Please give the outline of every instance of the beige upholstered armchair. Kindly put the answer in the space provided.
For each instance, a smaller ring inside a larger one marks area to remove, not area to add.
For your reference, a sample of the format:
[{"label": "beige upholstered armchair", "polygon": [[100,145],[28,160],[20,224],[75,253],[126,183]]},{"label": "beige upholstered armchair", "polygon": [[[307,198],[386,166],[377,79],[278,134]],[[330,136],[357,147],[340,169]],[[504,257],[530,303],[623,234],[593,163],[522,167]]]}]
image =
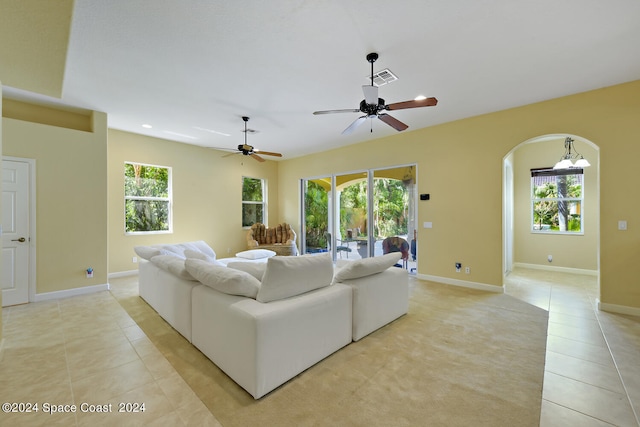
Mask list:
[{"label": "beige upholstered armchair", "polygon": [[274,251],[278,255],[298,255],[296,244],[296,234],[289,224],[285,223],[279,224],[272,228],[267,228],[264,224],[258,223],[254,223],[251,227],[247,235],[247,245],[248,249],[268,249]]}]

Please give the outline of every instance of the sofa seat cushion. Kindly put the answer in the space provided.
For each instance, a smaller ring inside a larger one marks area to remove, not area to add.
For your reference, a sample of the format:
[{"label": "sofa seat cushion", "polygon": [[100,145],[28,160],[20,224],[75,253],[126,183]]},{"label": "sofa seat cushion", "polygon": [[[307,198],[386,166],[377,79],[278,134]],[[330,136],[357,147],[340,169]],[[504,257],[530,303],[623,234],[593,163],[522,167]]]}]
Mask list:
[{"label": "sofa seat cushion", "polygon": [[364,277],[379,273],[396,264],[400,259],[402,253],[396,252],[385,254],[385,255],[346,262],[336,272],[334,280],[337,282],[342,282],[346,280]]},{"label": "sofa seat cushion", "polygon": [[196,259],[188,259],[184,261],[187,271],[195,278],[203,284],[223,293],[233,295],[244,296],[255,299],[260,287],[260,281],[248,273],[238,270],[212,264],[208,262]]},{"label": "sofa seat cushion", "polygon": [[280,256],[269,258],[256,299],[261,302],[267,302],[291,297],[330,285],[333,277],[333,265],[330,253],[325,253],[318,255],[286,256]]}]

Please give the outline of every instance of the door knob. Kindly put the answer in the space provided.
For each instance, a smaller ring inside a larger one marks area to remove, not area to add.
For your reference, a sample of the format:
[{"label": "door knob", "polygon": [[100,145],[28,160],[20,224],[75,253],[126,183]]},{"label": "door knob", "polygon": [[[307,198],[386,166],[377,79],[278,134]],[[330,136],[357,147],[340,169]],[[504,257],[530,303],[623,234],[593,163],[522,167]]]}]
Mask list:
[{"label": "door knob", "polygon": [[20,239],[12,239],[11,241],[25,242],[27,240],[23,237],[18,238]]}]

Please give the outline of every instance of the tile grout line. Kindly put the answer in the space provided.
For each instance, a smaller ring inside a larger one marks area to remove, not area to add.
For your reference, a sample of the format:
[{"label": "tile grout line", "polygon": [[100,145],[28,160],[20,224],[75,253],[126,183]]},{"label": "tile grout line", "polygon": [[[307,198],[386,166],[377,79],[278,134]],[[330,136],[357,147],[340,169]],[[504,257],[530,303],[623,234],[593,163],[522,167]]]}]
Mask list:
[{"label": "tile grout line", "polygon": [[[67,379],[69,388],[71,393],[71,397],[73,404],[76,404],[74,392],[72,383],[71,378],[71,374],[69,364],[69,355],[67,349],[67,337],[65,325],[64,320],[62,313],[62,309],[60,305],[59,300],[56,300],[58,311],[58,315],[59,315],[63,325],[63,342],[65,358],[65,362],[67,373]],[[76,427],[78,424],[78,420],[77,413],[74,412],[74,418]]]},{"label": "tile grout line", "polygon": [[640,427],[640,418],[631,400],[628,389],[622,376],[617,362],[605,333],[602,327],[602,324],[597,310],[595,310],[596,320],[597,318],[598,325],[601,331],[607,347],[612,359],[617,373],[620,380],[633,414],[637,423]]},{"label": "tile grout line", "polygon": [[542,400],[561,407],[584,416],[611,426],[613,427],[616,425],[606,421],[594,416],[595,415],[587,414],[585,413],[575,409],[561,404],[557,402],[552,401],[548,399],[543,398]]}]

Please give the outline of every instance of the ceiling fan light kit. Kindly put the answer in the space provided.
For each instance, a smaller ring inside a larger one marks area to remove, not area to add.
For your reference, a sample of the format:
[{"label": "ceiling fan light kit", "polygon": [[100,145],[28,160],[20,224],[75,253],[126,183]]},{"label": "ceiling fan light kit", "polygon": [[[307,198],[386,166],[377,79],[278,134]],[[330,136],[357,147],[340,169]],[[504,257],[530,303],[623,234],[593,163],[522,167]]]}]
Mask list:
[{"label": "ceiling fan light kit", "polygon": [[351,133],[368,118],[377,118],[398,131],[402,131],[408,128],[406,124],[386,113],[383,111],[388,111],[431,106],[435,106],[438,102],[436,98],[432,97],[389,104],[385,104],[385,100],[378,97],[378,87],[374,83],[374,78],[373,64],[379,57],[378,53],[373,52],[366,55],[366,59],[371,65],[371,84],[362,86],[364,98],[360,103],[358,109],[325,110],[321,111],[314,111],[314,115],[350,112],[363,112],[365,115],[358,118],[347,127],[342,133],[346,135]]}]

